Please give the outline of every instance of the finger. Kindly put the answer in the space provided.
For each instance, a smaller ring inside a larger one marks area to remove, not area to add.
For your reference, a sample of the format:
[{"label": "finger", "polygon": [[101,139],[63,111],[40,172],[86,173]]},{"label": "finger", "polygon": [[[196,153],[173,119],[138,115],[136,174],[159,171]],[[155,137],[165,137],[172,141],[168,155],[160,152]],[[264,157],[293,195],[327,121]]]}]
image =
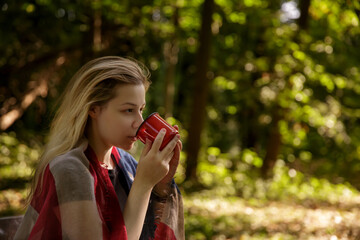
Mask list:
[{"label": "finger", "polygon": [[178,125],[174,125],[173,127],[178,131],[179,131],[179,129]]},{"label": "finger", "polygon": [[182,141],[180,140],[178,140],[177,144],[179,147],[179,151],[181,151],[183,146]]},{"label": "finger", "polygon": [[161,129],[157,136],[156,137],[152,145],[152,148],[150,148],[155,150],[153,151],[158,151],[163,141],[164,137],[166,133],[166,129]]},{"label": "finger", "polygon": [[174,151],[174,155],[177,160],[178,162],[180,158],[181,149],[182,151],[182,142],[179,140],[178,140],[175,147]]},{"label": "finger", "polygon": [[145,145],[143,149],[141,154],[141,158],[139,159],[142,159],[142,157],[146,156],[151,149],[152,145],[152,142],[147,138],[146,137]]},{"label": "finger", "polygon": [[174,151],[174,147],[175,148],[180,137],[178,134],[166,145],[166,146],[162,151],[162,153],[161,151],[163,157],[167,156],[172,152]]},{"label": "finger", "polygon": [[179,164],[180,158],[180,149],[179,144],[177,144],[173,152],[172,158],[170,162],[170,165],[173,166],[177,166]]},{"label": "finger", "polygon": [[171,152],[169,156],[165,158],[165,162],[166,164],[171,163],[169,162],[173,159],[175,152],[174,150],[173,152]]}]

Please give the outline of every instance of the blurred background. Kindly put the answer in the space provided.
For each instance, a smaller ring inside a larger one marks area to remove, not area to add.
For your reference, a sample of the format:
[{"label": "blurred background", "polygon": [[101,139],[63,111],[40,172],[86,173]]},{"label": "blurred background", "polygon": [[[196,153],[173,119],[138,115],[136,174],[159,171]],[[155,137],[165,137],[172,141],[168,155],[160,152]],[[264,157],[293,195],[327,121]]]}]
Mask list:
[{"label": "blurred background", "polygon": [[[49,125],[58,105],[58,101],[67,83],[78,68],[91,59],[107,55],[129,56],[141,60],[150,70],[152,83],[147,96],[147,107],[144,115],[157,111],[171,123],[179,125],[184,146],[176,180],[183,194],[185,211],[186,239],[331,239],[360,239],[360,233],[360,174],[360,31],[359,24],[360,2],[348,0],[122,0],[1,0],[0,8],[0,217],[24,214],[24,202],[33,170],[47,140]],[[132,154],[138,155],[142,147],[140,142]]]}]

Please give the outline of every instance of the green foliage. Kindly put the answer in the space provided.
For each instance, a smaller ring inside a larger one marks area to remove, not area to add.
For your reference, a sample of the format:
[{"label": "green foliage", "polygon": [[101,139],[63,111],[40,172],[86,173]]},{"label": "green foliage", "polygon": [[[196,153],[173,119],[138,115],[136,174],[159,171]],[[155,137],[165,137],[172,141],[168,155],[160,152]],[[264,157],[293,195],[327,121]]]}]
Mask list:
[{"label": "green foliage", "polygon": [[30,146],[25,143],[18,140],[14,132],[2,133],[0,135],[0,216],[17,215],[24,213],[24,203],[27,194],[31,176],[37,162],[41,153],[41,146],[34,143]]},{"label": "green foliage", "polygon": [[313,200],[333,203],[339,203],[344,202],[357,196],[360,193],[354,187],[347,183],[343,184],[333,184],[326,179],[320,179],[313,177],[307,177],[302,173],[294,169],[290,169],[284,165],[284,161],[279,160],[276,167],[274,169],[274,176],[268,186],[266,196],[270,199],[292,199],[301,202],[305,200]]},{"label": "green foliage", "polygon": [[0,136],[0,164],[1,188],[2,189],[9,187],[2,185],[9,179],[15,180],[20,178],[28,180],[40,156],[40,147],[36,146],[30,147],[23,143],[18,140],[15,133],[11,132],[10,134],[2,133]]},{"label": "green foliage", "polygon": [[[360,167],[357,146],[360,142],[358,129],[360,78],[358,45],[359,31],[358,3],[343,4],[335,0],[311,1],[307,29],[300,25],[296,19],[283,19],[282,1],[249,1],[217,0],[212,25],[213,38],[209,71],[207,75],[212,81],[207,110],[207,123],[202,144],[203,149],[213,146],[226,153],[235,149],[249,149],[265,160],[270,131],[275,127],[279,127],[282,142],[279,154],[288,164],[288,156],[294,156],[294,161],[301,161],[300,153],[305,151],[313,154],[307,166],[320,166],[311,173],[321,177],[338,175],[347,180],[353,179]],[[64,87],[76,69],[87,60],[100,55],[123,55],[132,56],[144,62],[151,70],[153,83],[149,91],[146,113],[157,111],[164,114],[164,88],[167,64],[165,47],[174,42],[176,56],[174,109],[173,114],[185,129],[189,129],[190,116],[195,73],[195,54],[199,45],[198,34],[200,27],[202,1],[125,1],[121,2],[110,0],[89,2],[84,0],[75,2],[38,0],[30,1],[6,2],[2,4],[0,21],[4,23],[0,29],[0,35],[4,36],[0,42],[0,70],[5,80],[0,91],[0,102],[4,101],[1,114],[7,112],[20,103],[22,95],[47,73],[42,71],[55,63],[58,68],[48,79],[49,92],[45,99],[38,98],[9,131],[16,131],[19,137],[23,139],[23,132],[34,131],[32,135],[39,132],[45,135],[57,100]],[[94,21],[98,15],[101,19],[101,46],[94,46]],[[280,126],[274,126],[275,112],[279,112]],[[260,161],[255,161],[255,167],[260,167]],[[325,164],[320,164],[324,159],[329,159]],[[184,151],[188,147],[184,140]]]},{"label": "green foliage", "polygon": [[[229,154],[222,153],[216,148],[212,147],[208,149],[207,159],[200,162],[198,170],[199,172],[200,183],[207,189],[209,189],[209,198],[212,194],[223,197],[228,197],[236,195],[246,199],[251,199],[253,198],[266,200],[293,201],[300,203],[307,200],[320,202],[339,203],[349,200],[357,196],[359,193],[353,186],[348,183],[341,183],[335,184],[324,178],[317,178],[297,170],[288,167],[283,160],[278,160],[273,171],[273,177],[266,179],[259,178],[259,169],[263,161],[256,153],[246,148],[241,154],[242,161],[238,162],[232,158]],[[309,162],[311,159],[311,152],[301,152],[302,161]]]}]

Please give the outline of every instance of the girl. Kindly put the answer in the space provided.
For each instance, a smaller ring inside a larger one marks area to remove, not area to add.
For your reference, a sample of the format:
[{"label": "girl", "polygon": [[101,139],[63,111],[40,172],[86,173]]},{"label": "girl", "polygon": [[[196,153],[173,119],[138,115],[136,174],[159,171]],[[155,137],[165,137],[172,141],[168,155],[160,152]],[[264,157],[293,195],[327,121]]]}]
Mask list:
[{"label": "girl", "polygon": [[29,198],[30,204],[14,239],[164,239],[184,239],[184,228],[182,198],[173,180],[179,161],[179,157],[182,145],[179,136],[174,137],[163,150],[159,151],[165,132],[161,131],[153,143],[147,141],[138,163],[125,150],[130,150],[136,140],[136,132],[143,120],[142,113],[145,106],[145,94],[150,84],[147,69],[137,62],[119,57],[102,57],[89,62],[80,69],[74,76],[65,92],[63,101],[52,123],[49,141],[41,158],[35,174]]}]

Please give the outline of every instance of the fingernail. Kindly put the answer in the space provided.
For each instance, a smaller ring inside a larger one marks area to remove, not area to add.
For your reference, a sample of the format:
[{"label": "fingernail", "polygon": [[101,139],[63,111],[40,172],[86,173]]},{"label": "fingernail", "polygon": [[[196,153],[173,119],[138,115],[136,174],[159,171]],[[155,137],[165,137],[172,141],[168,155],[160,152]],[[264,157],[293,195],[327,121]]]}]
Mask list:
[{"label": "fingernail", "polygon": [[161,129],[162,134],[163,133],[166,133],[166,129],[162,128],[164,129]]}]

